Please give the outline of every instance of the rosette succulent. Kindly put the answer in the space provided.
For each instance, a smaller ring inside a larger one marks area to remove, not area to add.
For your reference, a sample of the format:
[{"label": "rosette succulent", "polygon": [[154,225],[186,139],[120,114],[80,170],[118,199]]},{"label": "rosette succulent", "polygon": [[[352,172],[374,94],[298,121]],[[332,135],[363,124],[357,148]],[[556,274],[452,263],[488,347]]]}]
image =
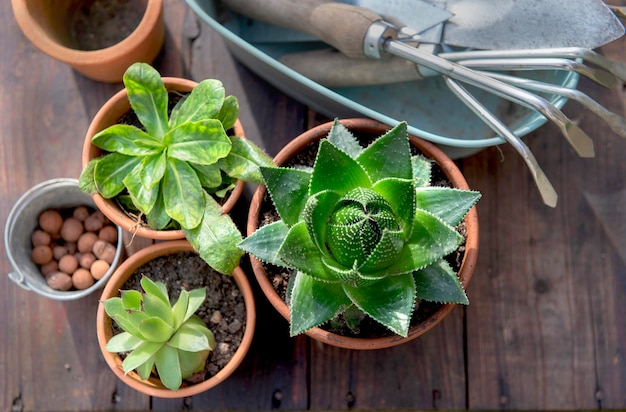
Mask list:
[{"label": "rosette succulent", "polygon": [[273,165],[271,159],[249,140],[227,134],[238,118],[238,102],[234,96],[226,96],[222,83],[215,79],[202,80],[189,94],[183,96],[169,111],[169,95],[159,73],[147,63],[135,63],[128,68],[123,78],[131,107],[143,127],[127,124],[115,124],[93,136],[92,143],[106,153],[90,161],[81,174],[79,183],[82,190],[90,194],[97,193],[108,199],[115,198],[128,209],[146,217],[148,225],[155,230],[170,228],[180,229],[206,262],[221,273],[231,274],[243,253],[236,247],[242,236],[228,215],[223,215],[216,198],[224,197],[234,186],[237,179],[262,184],[259,165]]},{"label": "rosette succulent", "polygon": [[204,301],[206,296],[205,287],[188,291],[182,290],[177,301],[171,305],[165,284],[142,277],[141,284],[144,293],[134,290],[121,291],[121,296],[108,299],[103,302],[106,313],[125,331],[113,336],[108,342],[105,349],[111,352],[129,352],[122,364],[125,374],[135,369],[142,379],[147,380],[155,367],[161,381],[167,388],[177,391],[183,380],[204,369],[207,357],[216,344],[214,336],[201,319],[194,314]]},{"label": "rosette succulent", "polygon": [[281,167],[261,167],[263,178],[280,219],[260,228],[240,243],[240,247],[264,262],[293,269],[288,300],[291,313],[290,335],[296,335],[333,319],[340,313],[350,323],[367,315],[397,334],[407,336],[413,310],[419,300],[467,304],[468,300],[457,276],[445,257],[458,249],[464,239],[455,228],[481,196],[478,192],[445,187],[430,186],[431,161],[420,155],[411,155],[406,123],[401,123],[365,147],[336,119],[327,139],[321,139],[314,166],[311,170]]}]

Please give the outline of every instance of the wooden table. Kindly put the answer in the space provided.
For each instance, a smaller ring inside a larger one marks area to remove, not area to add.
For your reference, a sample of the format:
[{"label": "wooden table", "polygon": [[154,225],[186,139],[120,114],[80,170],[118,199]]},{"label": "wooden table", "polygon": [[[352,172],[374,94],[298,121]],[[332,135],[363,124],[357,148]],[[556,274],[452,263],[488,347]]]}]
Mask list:
[{"label": "wooden table", "polygon": [[[4,275],[11,270],[4,248],[0,252],[0,409],[7,411],[35,410],[42,411],[126,409],[361,409],[626,409],[626,140],[617,136],[596,116],[570,101],[563,110],[595,139],[596,159],[579,159],[551,124],[525,138],[561,197],[555,210],[544,206],[520,157],[508,146],[490,148],[458,162],[472,187],[484,193],[479,205],[481,236],[479,264],[468,290],[470,306],[459,307],[434,330],[404,346],[372,352],[357,352],[325,346],[302,336],[289,339],[287,325],[259,294],[258,298],[258,326],[251,352],[234,376],[218,387],[192,399],[169,401],[143,396],[122,385],[104,363],[96,343],[95,316],[98,294],[73,303],[55,302],[18,288]],[[77,177],[81,171],[80,156],[84,133],[94,112],[121,86],[92,82],[38,51],[24,38],[13,19],[9,1],[0,1],[0,221],[4,222],[15,200],[35,183],[55,177]],[[270,153],[311,125],[326,120],[284,95],[232,59],[220,37],[197,18],[182,0],[165,0],[165,13],[168,31],[165,48],[155,63],[162,75],[189,77],[197,81],[209,77],[222,78],[228,92],[240,98],[242,120],[249,138],[264,146]],[[624,90],[604,90],[584,80],[579,87],[616,113],[624,114]],[[626,41],[622,39],[600,49],[606,56],[626,62]]]}]

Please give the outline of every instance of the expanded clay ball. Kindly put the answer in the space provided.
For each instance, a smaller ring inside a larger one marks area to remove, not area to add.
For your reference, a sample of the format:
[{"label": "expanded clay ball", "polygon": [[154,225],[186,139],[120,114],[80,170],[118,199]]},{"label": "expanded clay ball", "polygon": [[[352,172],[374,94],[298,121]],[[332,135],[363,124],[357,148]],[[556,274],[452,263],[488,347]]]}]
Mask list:
[{"label": "expanded clay ball", "polygon": [[94,279],[98,280],[102,278],[110,268],[110,264],[107,262],[103,260],[95,260],[91,266],[90,271]]},{"label": "expanded clay ball", "polygon": [[80,206],[75,208],[72,214],[72,217],[82,222],[83,222],[89,217],[90,213],[89,209],[85,206]]},{"label": "expanded clay ball", "polygon": [[72,279],[68,274],[61,272],[56,272],[47,277],[47,283],[49,287],[56,290],[67,291],[71,289],[73,284]]},{"label": "expanded clay ball", "polygon": [[59,260],[64,256],[68,254],[68,251],[66,247],[59,245],[57,245],[52,248],[54,259],[58,261]]},{"label": "expanded clay ball", "polygon": [[34,247],[35,246],[46,245],[50,245],[51,241],[51,237],[50,234],[42,230],[37,229],[33,233],[31,237],[31,241]]},{"label": "expanded clay ball", "polygon": [[75,272],[79,265],[77,258],[73,255],[68,254],[64,256],[59,260],[58,265],[59,270],[65,273],[71,274]]},{"label": "expanded clay ball", "polygon": [[77,248],[78,252],[83,253],[88,253],[92,251],[94,243],[98,240],[98,235],[93,232],[84,232],[79,238],[77,242]]},{"label": "expanded clay ball", "polygon": [[43,265],[49,263],[53,259],[53,255],[52,251],[50,247],[46,245],[38,245],[40,246],[35,246],[32,250],[31,254],[31,258],[32,262],[38,265]]},{"label": "expanded clay ball", "polygon": [[70,217],[63,222],[61,229],[61,237],[67,242],[76,242],[83,233],[84,231],[83,223],[77,219]]},{"label": "expanded clay ball", "polygon": [[73,286],[77,289],[81,290],[86,289],[93,285],[95,281],[90,272],[83,268],[78,268],[73,274],[71,278]]},{"label": "expanded clay ball", "polygon": [[97,232],[104,227],[104,219],[100,218],[100,214],[96,214],[95,211],[93,214],[86,218],[84,222],[84,226],[85,230],[92,232]]},{"label": "expanded clay ball", "polygon": [[92,252],[98,259],[103,260],[110,264],[112,263],[115,258],[116,251],[116,247],[110,243],[103,240],[99,239],[94,244]]},{"label": "expanded clay ball", "polygon": [[79,260],[79,263],[81,267],[86,269],[90,269],[92,265],[96,260],[96,257],[91,253],[85,253],[83,254],[82,254]]},{"label": "expanded clay ball", "polygon": [[41,213],[39,217],[39,225],[41,229],[48,233],[52,235],[58,235],[61,229],[63,223],[63,219],[61,215],[58,211],[52,209],[48,209]]},{"label": "expanded clay ball", "polygon": [[118,231],[115,226],[109,225],[105,225],[98,233],[98,238],[108,242],[112,244],[116,244],[118,240]]}]

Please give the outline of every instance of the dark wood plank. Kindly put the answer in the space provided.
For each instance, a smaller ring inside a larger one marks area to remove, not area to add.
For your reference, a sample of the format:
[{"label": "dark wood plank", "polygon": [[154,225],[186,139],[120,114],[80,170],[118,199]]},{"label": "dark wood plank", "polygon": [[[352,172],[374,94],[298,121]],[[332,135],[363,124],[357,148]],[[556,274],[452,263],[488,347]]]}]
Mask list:
[{"label": "dark wood plank", "polygon": [[[473,409],[566,409],[623,408],[626,386],[623,351],[626,305],[622,299],[626,277],[623,249],[625,237],[612,242],[605,230],[624,218],[623,206],[616,208],[613,215],[601,217],[594,211],[593,199],[605,199],[624,191],[626,170],[623,159],[626,148],[626,141],[615,135],[598,117],[570,101],[564,111],[590,134],[596,143],[596,159],[579,159],[552,125],[545,125],[526,139],[560,196],[559,205],[553,210],[543,206],[532,181],[519,156],[509,147],[488,149],[464,161],[463,168],[471,186],[482,191],[484,196],[479,205],[481,228],[481,254],[472,287],[474,297],[467,311],[469,407]],[[602,90],[586,81],[581,81],[581,88],[612,110],[624,115],[623,92],[619,90]],[[610,47],[612,57],[623,61],[624,40]]]}]

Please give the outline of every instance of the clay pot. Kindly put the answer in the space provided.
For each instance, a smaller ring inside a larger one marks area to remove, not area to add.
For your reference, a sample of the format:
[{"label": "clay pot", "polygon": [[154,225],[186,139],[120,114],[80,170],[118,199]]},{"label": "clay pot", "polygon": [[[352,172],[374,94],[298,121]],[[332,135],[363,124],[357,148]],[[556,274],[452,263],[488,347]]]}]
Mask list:
[{"label": "clay pot", "polygon": [[[125,88],[110,98],[100,109],[92,120],[85,137],[82,154],[82,164],[83,168],[93,159],[102,155],[103,151],[91,143],[94,135],[110,126],[115,124],[131,109]],[[168,240],[183,239],[185,236],[182,230],[154,230],[144,225],[138,225],[136,221],[121,209],[114,199],[106,199],[97,193],[92,196],[97,206],[107,217],[125,230],[144,238],[160,240]],[[167,90],[174,90],[185,93],[190,91],[198,84],[194,81],[180,78],[174,78],[164,77],[163,81]],[[237,202],[245,186],[245,182],[240,179],[222,207],[222,213],[229,213]],[[234,135],[244,138],[245,134],[243,127],[238,119],[234,126]]]},{"label": "clay pot", "polygon": [[51,57],[68,65],[91,79],[104,82],[121,82],[125,70],[135,62],[151,63],[158,54],[164,42],[165,29],[162,14],[163,0],[150,0],[136,1],[137,5],[145,8],[145,12],[137,27],[128,37],[116,44],[102,49],[87,51],[77,49],[70,32],[70,20],[82,1],[76,0],[12,0],[13,11],[17,22],[24,34],[37,48]]},{"label": "clay pot", "polygon": [[[416,338],[430,330],[447,316],[454,308],[456,304],[446,304],[441,307],[426,320],[410,329],[406,338],[398,335],[370,339],[341,336],[324,330],[320,328],[314,328],[305,332],[308,336],[330,345],[350,349],[379,349],[399,345]],[[466,249],[458,276],[465,289],[468,285],[475,269],[478,254],[479,234],[478,219],[476,207],[473,207],[465,218],[465,223],[467,232]],[[462,174],[453,161],[442,151],[433,144],[411,135],[409,140],[413,146],[417,148],[427,157],[433,159],[456,188],[468,190],[469,186]],[[328,122],[304,132],[289,143],[275,156],[274,161],[279,166],[285,163],[310,144],[326,137],[331,129],[332,122]],[[273,306],[286,320],[290,320],[290,312],[288,306],[277,293],[266,273],[262,262],[250,255],[253,270],[263,292]],[[366,119],[345,119],[340,122],[355,134],[361,132],[378,136],[388,131],[390,127],[374,120]],[[265,186],[259,186],[255,192],[250,205],[247,227],[248,237],[257,229],[262,204],[266,190]]]},{"label": "clay pot", "polygon": [[130,276],[141,266],[157,257],[180,252],[195,252],[187,240],[178,240],[157,243],[142,249],[125,260],[113,274],[103,291],[97,310],[97,334],[99,345],[106,362],[118,378],[132,388],[147,395],[165,398],[181,398],[195,395],[214,387],[222,382],[236,370],[246,355],[252,342],[256,319],[256,311],[252,289],[245,274],[240,267],[236,268],[232,275],[242,294],[246,309],[246,328],[240,345],[232,358],[217,374],[205,381],[191,385],[183,384],[176,392],[165,387],[158,378],[151,378],[143,381],[134,370],[125,375],[122,366],[122,360],[118,354],[109,352],[104,348],[113,335],[112,320],[106,313],[102,302],[109,298],[119,296],[119,290]]}]

